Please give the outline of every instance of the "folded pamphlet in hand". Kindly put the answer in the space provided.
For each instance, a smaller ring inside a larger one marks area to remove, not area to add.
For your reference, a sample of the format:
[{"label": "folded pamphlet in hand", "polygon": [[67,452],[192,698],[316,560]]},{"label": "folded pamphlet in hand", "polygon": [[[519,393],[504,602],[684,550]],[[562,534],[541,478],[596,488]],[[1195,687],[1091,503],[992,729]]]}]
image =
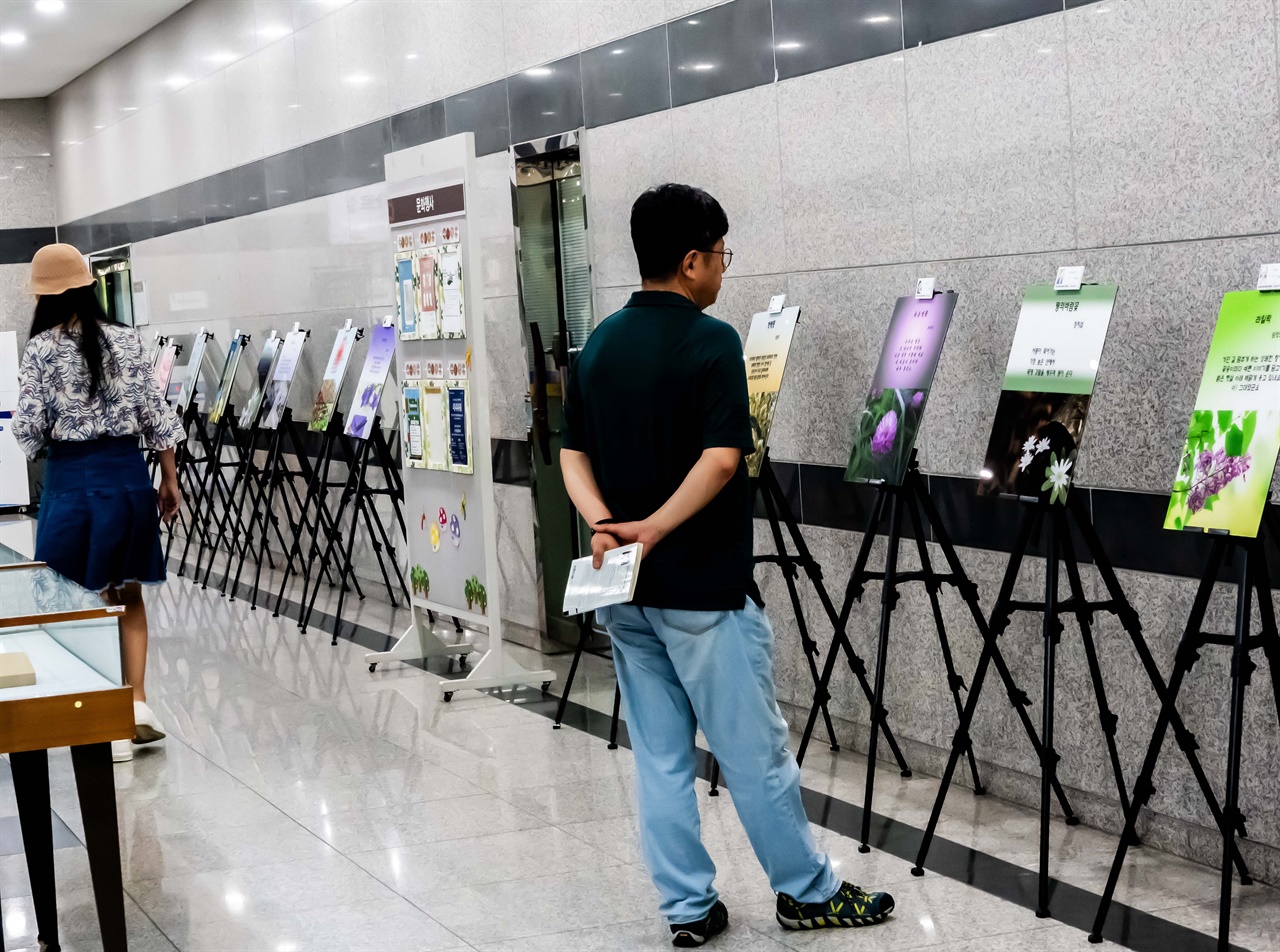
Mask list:
[{"label": "folded pamphlet in hand", "polygon": [[578,615],[601,607],[629,602],[634,597],[643,548],[642,543],[633,543],[606,552],[600,569],[594,569],[591,556],[574,560],[571,564],[565,595],[563,611],[565,615]]}]

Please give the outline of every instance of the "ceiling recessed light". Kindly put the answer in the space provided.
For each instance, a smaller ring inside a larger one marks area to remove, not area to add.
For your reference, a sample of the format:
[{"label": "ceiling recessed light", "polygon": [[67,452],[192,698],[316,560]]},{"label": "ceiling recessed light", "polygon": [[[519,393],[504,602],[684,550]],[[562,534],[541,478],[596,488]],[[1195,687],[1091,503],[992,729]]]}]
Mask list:
[{"label": "ceiling recessed light", "polygon": [[622,48],[616,48],[610,51],[612,55],[621,55],[626,51]]},{"label": "ceiling recessed light", "polygon": [[546,116],[553,116],[556,114],[555,111],[542,111],[541,115]]},{"label": "ceiling recessed light", "polygon": [[120,111],[129,112],[137,111],[139,107],[133,106],[127,106],[125,107],[120,107]]},{"label": "ceiling recessed light", "polygon": [[548,67],[535,67],[525,71],[527,76],[536,77],[544,77],[552,75],[554,71]]},{"label": "ceiling recessed light", "polygon": [[191,80],[187,77],[179,74],[175,74],[165,79],[164,84],[172,89],[180,89],[191,83]]},{"label": "ceiling recessed light", "polygon": [[47,15],[54,15],[62,12],[65,8],[65,4],[64,0],[37,0],[34,5],[37,12]]},{"label": "ceiling recessed light", "polygon": [[862,22],[869,24],[882,24],[891,22],[895,19],[892,16],[883,14],[864,17]]},{"label": "ceiling recessed light", "polygon": [[276,40],[289,35],[294,32],[290,27],[279,24],[269,24],[257,30],[259,37],[268,40]]},{"label": "ceiling recessed light", "polygon": [[289,103],[288,108],[293,109],[301,108],[301,104],[294,103],[296,104],[290,104]]},{"label": "ceiling recessed light", "polygon": [[23,33],[13,30],[0,33],[0,45],[12,47],[20,46],[25,44],[27,37]]},{"label": "ceiling recessed light", "polygon": [[372,82],[372,77],[367,74],[357,73],[345,77],[345,82],[351,85],[364,85]]},{"label": "ceiling recessed light", "polygon": [[216,65],[224,65],[232,62],[238,59],[238,54],[225,50],[220,50],[206,56],[205,60]]},{"label": "ceiling recessed light", "polygon": [[419,57],[417,53],[412,52],[405,55],[405,60],[413,60]]},{"label": "ceiling recessed light", "polygon": [[624,93],[618,92],[612,92],[607,95],[611,98],[615,98],[622,97]]},{"label": "ceiling recessed light", "polygon": [[786,41],[776,44],[776,49],[781,50],[794,50],[802,48],[803,44],[797,41]]},{"label": "ceiling recessed light", "polygon": [[692,66],[692,69],[696,71],[709,71],[716,69],[715,64],[705,63],[697,63]]},{"label": "ceiling recessed light", "polygon": [[690,19],[686,21],[689,25],[697,25],[701,22],[697,19]]}]

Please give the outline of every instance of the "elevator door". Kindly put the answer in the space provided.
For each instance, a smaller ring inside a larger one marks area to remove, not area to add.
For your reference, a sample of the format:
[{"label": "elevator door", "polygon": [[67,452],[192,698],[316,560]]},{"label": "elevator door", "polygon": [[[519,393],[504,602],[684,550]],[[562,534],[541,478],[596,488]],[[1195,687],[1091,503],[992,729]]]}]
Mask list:
[{"label": "elevator door", "polygon": [[570,504],[559,465],[559,452],[563,444],[563,389],[571,353],[584,343],[594,324],[584,188],[577,146],[515,159],[515,208],[519,245],[520,293],[530,383],[532,476],[538,557],[542,576],[547,636],[565,644],[577,644],[579,634],[577,619],[567,618],[560,611],[571,559],[589,549],[586,533]]},{"label": "elevator door", "polygon": [[134,316],[129,253],[127,247],[90,257],[91,268],[95,279],[95,289],[98,299],[109,319],[130,326],[135,325]]}]

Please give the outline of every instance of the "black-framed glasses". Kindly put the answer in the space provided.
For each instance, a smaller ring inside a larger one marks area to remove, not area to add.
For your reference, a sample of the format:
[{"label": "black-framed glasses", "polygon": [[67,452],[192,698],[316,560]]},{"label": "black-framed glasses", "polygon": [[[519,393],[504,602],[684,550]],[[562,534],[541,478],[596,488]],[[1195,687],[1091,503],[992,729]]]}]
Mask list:
[{"label": "black-framed glasses", "polygon": [[730,249],[726,248],[722,251],[706,250],[703,253],[718,255],[722,256],[723,270],[727,271],[732,263],[734,252]]}]

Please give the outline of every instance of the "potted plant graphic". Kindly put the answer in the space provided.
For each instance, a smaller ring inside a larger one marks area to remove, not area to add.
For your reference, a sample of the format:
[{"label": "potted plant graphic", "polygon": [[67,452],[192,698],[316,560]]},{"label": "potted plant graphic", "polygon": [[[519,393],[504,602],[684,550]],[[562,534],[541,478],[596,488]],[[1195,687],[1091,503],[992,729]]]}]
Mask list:
[{"label": "potted plant graphic", "polygon": [[429,575],[421,565],[415,565],[410,572],[410,581],[412,590],[414,594],[420,594],[423,599],[429,598],[430,584]]}]

